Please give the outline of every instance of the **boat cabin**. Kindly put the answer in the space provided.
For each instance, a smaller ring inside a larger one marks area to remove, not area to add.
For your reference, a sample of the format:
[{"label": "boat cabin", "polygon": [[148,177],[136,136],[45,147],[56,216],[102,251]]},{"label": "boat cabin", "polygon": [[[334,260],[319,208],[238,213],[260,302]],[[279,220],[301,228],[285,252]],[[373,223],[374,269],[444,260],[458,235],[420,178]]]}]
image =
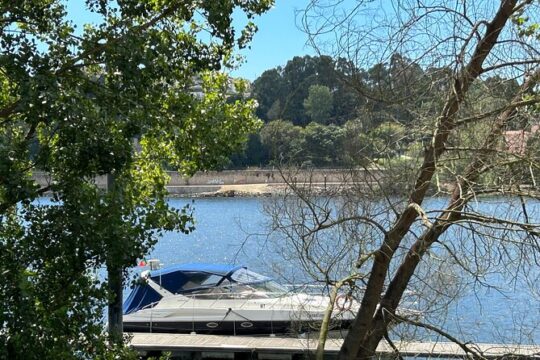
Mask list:
[{"label": "boat cabin", "polygon": [[145,275],[134,288],[124,303],[123,308],[124,314],[129,314],[145,308],[151,307],[164,297],[149,284],[150,281],[174,295],[180,295],[200,299],[214,299],[273,298],[281,296],[288,291],[270,278],[248,270],[246,266],[210,264],[180,264],[156,270],[146,271]]}]

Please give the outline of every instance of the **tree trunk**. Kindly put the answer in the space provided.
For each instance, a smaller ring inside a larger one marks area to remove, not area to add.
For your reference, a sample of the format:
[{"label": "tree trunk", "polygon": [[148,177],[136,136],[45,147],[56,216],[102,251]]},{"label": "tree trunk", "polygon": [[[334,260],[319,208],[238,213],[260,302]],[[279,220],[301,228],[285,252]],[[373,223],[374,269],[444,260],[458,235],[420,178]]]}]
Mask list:
[{"label": "tree trunk", "polygon": [[[480,152],[469,164],[465,170],[463,175],[454,185],[454,191],[445,212],[430,229],[425,231],[418,241],[413,245],[391,281],[381,302],[381,306],[376,315],[371,337],[366,342],[358,357],[364,358],[374,353],[377,346],[384,335],[391,319],[391,315],[395,312],[408,284],[420,262],[422,257],[432,244],[436,242],[443,233],[456,221],[460,219],[460,213],[468,201],[463,195],[468,193],[471,188],[470,184],[475,183],[480,176],[484,164],[489,163],[490,152]],[[484,142],[483,149],[496,149],[497,141],[502,135],[502,131],[515,114],[515,108],[511,106],[499,115],[491,131]],[[518,104],[527,92],[537,84],[540,74],[540,70],[527,77],[518,94],[514,97],[512,104]],[[382,312],[387,311],[387,316]]]},{"label": "tree trunk", "polygon": [[[426,150],[423,163],[413,191],[409,199],[410,203],[421,205],[436,169],[436,165],[439,158],[445,151],[445,145],[450,133],[455,127],[455,117],[471,84],[482,72],[483,63],[495,45],[500,34],[506,23],[514,11],[517,0],[503,0],[493,20],[487,25],[485,34],[476,47],[470,61],[460,72],[454,82],[452,90],[439,117],[436,130],[433,136],[433,140]],[[376,254],[364,297],[359,311],[344,342],[339,354],[339,359],[364,359],[372,356],[382,336],[378,337],[382,329],[373,329],[380,326],[379,313],[386,307],[381,298],[388,269],[395,251],[417,217],[417,211],[410,205],[398,218],[392,229],[388,232],[384,242]],[[415,252],[414,257],[419,256]],[[408,270],[414,270],[415,266]]]},{"label": "tree trunk", "polygon": [[123,273],[122,269],[108,263],[107,267],[108,277],[108,286],[110,297],[108,307],[108,326],[109,340],[115,344],[120,344],[123,340],[123,307],[122,309],[123,301]]},{"label": "tree trunk", "polygon": [[[109,249],[108,259],[106,263],[107,267],[109,296],[108,311],[108,332],[110,344],[121,344],[123,340],[123,271],[122,267],[118,265],[118,261],[115,261],[115,256]],[[110,191],[114,185],[114,176],[111,174],[107,174],[107,191]]]},{"label": "tree trunk", "polygon": [[327,337],[331,318],[336,300],[338,292],[340,288],[341,284],[337,285],[331,290],[330,295],[329,303],[325,311],[323,319],[321,325],[316,353],[316,360],[324,360],[324,351]]}]

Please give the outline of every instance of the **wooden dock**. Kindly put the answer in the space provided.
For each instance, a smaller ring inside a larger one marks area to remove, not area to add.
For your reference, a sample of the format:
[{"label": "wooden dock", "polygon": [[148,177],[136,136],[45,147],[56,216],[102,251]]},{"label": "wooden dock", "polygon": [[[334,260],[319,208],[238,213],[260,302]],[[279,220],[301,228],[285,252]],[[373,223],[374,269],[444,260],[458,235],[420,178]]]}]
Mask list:
[{"label": "wooden dock", "polygon": [[[261,336],[232,336],[148,333],[133,333],[129,345],[143,355],[154,355],[164,352],[171,352],[173,357],[183,359],[202,359],[206,358],[233,359],[310,359],[317,345],[316,339]],[[425,358],[467,358],[466,354],[461,347],[454,343],[442,342],[405,342],[396,344],[402,357]],[[515,358],[540,359],[540,345],[475,344],[470,347],[487,359],[504,358]],[[342,339],[329,339],[326,344],[325,358],[331,359],[337,355],[342,343]],[[382,342],[377,350],[381,358],[389,358],[394,353],[389,344]]]}]

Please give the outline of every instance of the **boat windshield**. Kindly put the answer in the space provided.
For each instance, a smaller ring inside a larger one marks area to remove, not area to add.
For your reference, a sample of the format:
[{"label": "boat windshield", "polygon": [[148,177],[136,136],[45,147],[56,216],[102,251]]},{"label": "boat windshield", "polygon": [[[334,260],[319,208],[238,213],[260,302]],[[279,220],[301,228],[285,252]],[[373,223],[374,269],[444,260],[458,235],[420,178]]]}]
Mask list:
[{"label": "boat windshield", "polygon": [[270,278],[254,272],[249,270],[245,268],[241,268],[236,271],[230,276],[230,279],[234,282],[242,284],[248,284],[256,282],[268,281],[271,280]]},{"label": "boat windshield", "polygon": [[241,268],[233,273],[230,278],[235,283],[248,285],[258,291],[262,291],[276,293],[283,293],[287,292],[287,289],[279,284],[268,277],[251,271],[245,268]]},{"label": "boat windshield", "polygon": [[270,278],[248,270],[243,267],[232,274],[227,278],[223,279],[218,286],[205,289],[198,289],[190,293],[191,297],[210,299],[249,299],[274,298],[283,296],[288,290]]}]

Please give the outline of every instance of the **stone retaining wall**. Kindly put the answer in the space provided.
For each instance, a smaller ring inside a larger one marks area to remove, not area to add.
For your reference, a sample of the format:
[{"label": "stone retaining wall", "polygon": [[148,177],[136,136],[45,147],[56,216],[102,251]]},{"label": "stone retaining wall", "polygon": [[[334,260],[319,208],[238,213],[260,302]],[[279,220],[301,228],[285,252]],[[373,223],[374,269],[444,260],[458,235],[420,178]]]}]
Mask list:
[{"label": "stone retaining wall", "polygon": [[[52,180],[49,174],[45,172],[44,172],[37,171],[33,173],[33,179],[42,187],[50,185],[50,184]],[[107,180],[105,175],[101,176],[97,176],[94,180],[97,185],[101,188],[105,188]]]},{"label": "stone retaining wall", "polygon": [[[177,172],[167,172],[171,179],[168,185],[169,191],[173,194],[184,194],[191,193],[210,192],[219,190],[221,186],[226,185],[263,184],[280,184],[284,183],[282,175],[279,170],[271,169],[257,169],[253,170],[238,170],[216,171],[199,172],[190,178],[185,178]],[[346,179],[350,180],[353,173],[351,170],[334,169],[318,169],[314,170],[289,171],[285,176],[290,180],[294,180],[300,182],[309,182],[322,184],[331,183],[341,183]],[[33,177],[40,186],[47,186],[51,181],[50,175],[44,172],[35,172]],[[95,178],[95,183],[101,188],[106,188],[106,176],[99,176]],[[355,174],[360,180],[365,171],[363,170],[354,170]],[[370,171],[372,175],[380,170]]]},{"label": "stone retaining wall", "polygon": [[[237,170],[215,171],[200,172],[189,178],[185,178],[176,172],[168,172],[171,179],[169,185],[173,186],[184,185],[229,185],[252,184],[276,184],[283,183],[283,177],[279,170],[271,169],[258,169],[256,170]],[[316,183],[339,183],[346,179],[351,177],[351,170],[331,169],[319,169],[311,171],[304,170],[287,173],[286,177],[293,178],[301,182],[310,181]],[[365,172],[362,170],[354,170],[355,174],[360,176]]]}]

